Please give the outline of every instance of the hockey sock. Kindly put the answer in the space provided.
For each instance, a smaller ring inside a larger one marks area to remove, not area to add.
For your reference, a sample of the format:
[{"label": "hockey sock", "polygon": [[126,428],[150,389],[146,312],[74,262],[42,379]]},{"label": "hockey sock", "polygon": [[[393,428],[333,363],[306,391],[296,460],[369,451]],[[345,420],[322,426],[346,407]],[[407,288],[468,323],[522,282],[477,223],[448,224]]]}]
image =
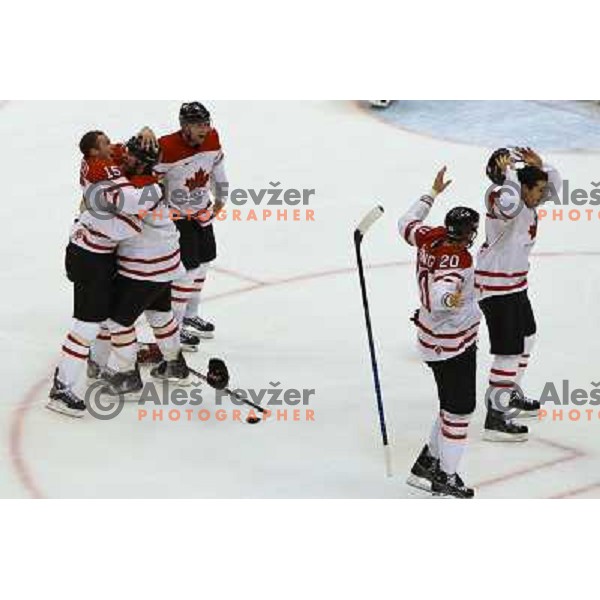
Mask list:
[{"label": "hockey sock", "polygon": [[194,286],[194,271],[188,271],[185,277],[172,283],[171,289],[172,291],[172,304],[173,312],[178,323],[181,324],[185,315],[188,302],[192,295],[196,292],[196,288]]},{"label": "hockey sock", "polygon": [[435,458],[438,459],[440,458],[440,447],[441,425],[441,418],[438,414],[438,416],[434,422],[430,435],[428,446],[430,454]]},{"label": "hockey sock", "polygon": [[111,350],[111,335],[107,325],[103,323],[96,338],[92,344],[90,350],[90,358],[101,367],[106,367]]},{"label": "hockey sock", "polygon": [[199,316],[200,295],[201,289],[192,293],[187,303],[185,310],[185,317],[191,318]]},{"label": "hockey sock", "polygon": [[440,465],[442,470],[449,475],[456,473],[466,446],[468,426],[470,421],[471,415],[457,415],[441,410],[441,417],[440,457]]},{"label": "hockey sock", "polygon": [[62,356],[58,366],[58,377],[61,382],[72,388],[78,382],[86,367],[90,349],[90,343],[97,335],[100,328],[100,323],[84,322],[74,318],[72,326],[63,343],[62,350]]},{"label": "hockey sock", "polygon": [[111,336],[111,352],[107,362],[107,365],[110,370],[117,372],[125,372],[132,371],[135,367],[138,349],[136,334],[134,326],[128,327],[123,326],[109,319],[107,323]]},{"label": "hockey sock", "polygon": [[523,378],[528,365],[529,360],[535,343],[536,338],[535,334],[525,338],[524,345],[524,351],[521,355],[518,364],[518,370],[516,380],[516,384],[521,387]]},{"label": "hockey sock", "polygon": [[191,293],[190,297],[186,305],[185,316],[190,318],[199,316],[200,297],[206,278],[208,264],[204,264],[189,273],[193,276],[193,287],[195,291]]},{"label": "hockey sock", "polygon": [[511,394],[514,389],[520,357],[520,355],[513,355],[505,356],[495,355],[489,375],[489,385],[487,399],[488,408],[500,411],[506,410]]},{"label": "hockey sock", "polygon": [[165,312],[151,311],[146,311],[146,317],[153,330],[156,342],[160,349],[163,356],[166,360],[172,360],[176,359],[180,351],[180,346],[179,325],[172,311]]}]

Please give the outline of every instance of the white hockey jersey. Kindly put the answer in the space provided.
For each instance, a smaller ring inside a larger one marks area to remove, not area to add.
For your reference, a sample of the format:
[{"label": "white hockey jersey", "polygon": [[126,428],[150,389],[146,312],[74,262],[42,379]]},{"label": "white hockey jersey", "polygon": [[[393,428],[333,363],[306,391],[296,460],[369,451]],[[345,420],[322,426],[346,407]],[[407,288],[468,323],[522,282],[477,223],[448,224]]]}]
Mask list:
[{"label": "white hockey jersey", "polygon": [[156,186],[149,190],[145,190],[135,187],[130,180],[123,176],[119,166],[112,160],[91,158],[82,160],[80,180],[83,196],[83,211],[77,218],[71,230],[70,241],[88,251],[106,254],[114,252],[119,241],[139,234],[142,230],[139,212],[148,207],[162,195],[160,187]]},{"label": "white hockey jersey", "polygon": [[[119,241],[117,248],[117,270],[122,276],[143,281],[164,282],[173,281],[182,277],[186,272],[181,262],[179,239],[179,234],[166,203],[161,202],[145,213],[141,213],[139,233]],[[129,179],[138,189],[146,190],[155,183],[156,178],[151,176],[134,176]]]},{"label": "white hockey jersey", "polygon": [[[413,319],[417,329],[418,347],[424,361],[441,361],[457,356],[477,341],[479,324],[481,316],[475,297],[473,260],[467,249],[459,248],[447,241],[445,227],[430,227],[423,224],[433,204],[435,194],[431,193],[422,197],[398,220],[399,232],[407,243],[418,248],[416,268],[416,274],[421,304]],[[450,296],[458,292],[462,294],[463,304],[454,308],[449,305]]]},{"label": "white hockey jersey", "polygon": [[[490,192],[486,199],[487,211],[485,225],[486,240],[479,250],[475,275],[475,286],[479,300],[492,296],[514,293],[527,289],[530,264],[529,257],[536,240],[538,225],[538,217],[536,208],[528,208],[520,198],[521,188],[515,172],[509,169],[505,184]],[[542,169],[547,172],[551,192],[558,192],[562,184],[560,176],[554,168],[545,164]]]},{"label": "white hockey jersey", "polygon": [[182,213],[182,217],[195,218],[203,225],[208,225],[214,218],[211,190],[223,202],[228,192],[228,183],[224,166],[224,156],[217,131],[212,128],[200,146],[190,146],[183,137],[181,131],[160,138],[161,162],[154,170],[163,176],[169,205]]}]

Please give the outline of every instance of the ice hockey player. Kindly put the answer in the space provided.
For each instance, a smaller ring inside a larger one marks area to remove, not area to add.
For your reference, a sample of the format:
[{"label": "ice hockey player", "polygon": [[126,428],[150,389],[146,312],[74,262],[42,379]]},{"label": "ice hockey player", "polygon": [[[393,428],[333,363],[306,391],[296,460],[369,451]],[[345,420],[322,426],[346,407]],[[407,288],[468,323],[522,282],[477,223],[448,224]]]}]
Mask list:
[{"label": "ice hockey player", "polygon": [[457,471],[467,442],[467,430],[476,402],[476,344],[480,319],[480,314],[475,297],[473,260],[469,250],[477,234],[479,217],[475,210],[465,207],[455,207],[446,214],[444,226],[432,227],[423,224],[435,200],[452,182],[445,180],[446,166],[438,172],[430,192],[420,198],[399,221],[399,232],[406,242],[417,248],[417,282],[420,295],[420,307],[412,319],[417,329],[418,344],[422,358],[431,369],[436,383],[440,409],[427,442],[412,468],[407,483],[435,494],[460,498],[473,498],[474,490],[466,486]]},{"label": "ice hockey player", "polygon": [[489,441],[525,441],[528,435],[528,427],[514,421],[511,417],[536,417],[540,407],[539,401],[528,398],[521,390],[522,380],[531,355],[536,333],[536,322],[527,291],[528,287],[529,257],[536,240],[538,225],[537,206],[560,190],[561,178],[554,168],[544,163],[538,154],[529,148],[516,148],[513,152],[505,148],[494,151],[488,162],[486,172],[494,186],[489,189],[486,198],[487,211],[485,225],[486,239],[478,252],[475,282],[479,303],[487,324],[493,361],[489,375],[489,386],[486,398],[487,411],[483,438]]},{"label": "ice hockey player", "polygon": [[149,194],[154,194],[154,203],[139,214],[142,231],[119,242],[116,255],[117,274],[114,280],[110,316],[107,325],[111,335],[112,349],[108,362],[106,393],[126,397],[142,392],[143,384],[137,362],[138,348],[134,323],[144,313],[160,349],[163,359],[150,373],[154,378],[176,382],[179,386],[189,384],[189,370],[182,354],[179,335],[179,325],[171,309],[171,283],[185,272],[181,262],[179,243],[179,233],[172,219],[153,170],[158,160],[158,147],[143,148],[140,138],[133,137],[129,140],[122,168],[131,183]]},{"label": "ice hockey player", "polygon": [[[141,221],[135,214],[145,206],[140,193],[122,173],[120,166],[113,157],[114,147],[107,136],[101,131],[91,131],[82,136],[79,147],[83,155],[80,174],[80,181],[84,196],[83,211],[75,221],[66,251],[65,264],[68,279],[73,283],[74,296],[73,323],[63,342],[61,359],[55,373],[47,408],[70,416],[81,417],[87,411],[83,400],[86,366],[90,353],[90,345],[97,339],[102,323],[109,317],[112,285],[115,272],[115,250],[119,241],[141,232]],[[110,337],[103,345],[110,347]]]},{"label": "ice hockey player", "polygon": [[[182,335],[187,330],[204,338],[214,338],[215,325],[199,317],[200,297],[206,277],[208,265],[218,256],[213,225],[214,217],[224,206],[228,191],[228,184],[224,164],[224,156],[217,130],[212,125],[210,112],[201,102],[191,102],[182,104],[179,114],[180,130],[157,139],[161,152],[160,161],[156,168],[157,173],[163,174],[170,206],[181,213],[182,218],[175,221],[181,235],[180,240],[182,261],[187,272],[186,276],[173,284],[173,298],[174,310],[179,322],[183,324]],[[155,138],[151,129],[146,128],[140,131],[145,144],[151,143]],[[215,201],[211,200],[211,191]]]}]

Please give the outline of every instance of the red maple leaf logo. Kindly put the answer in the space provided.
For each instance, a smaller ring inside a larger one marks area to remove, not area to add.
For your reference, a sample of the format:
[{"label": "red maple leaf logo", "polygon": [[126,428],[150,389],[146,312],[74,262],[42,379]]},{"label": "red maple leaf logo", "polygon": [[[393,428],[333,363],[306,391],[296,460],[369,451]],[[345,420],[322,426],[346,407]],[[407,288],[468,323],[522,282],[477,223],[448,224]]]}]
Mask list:
[{"label": "red maple leaf logo", "polygon": [[536,213],[535,215],[533,224],[529,227],[528,231],[532,241],[535,239],[537,235],[538,221],[538,217]]},{"label": "red maple leaf logo", "polygon": [[198,188],[201,188],[206,186],[208,182],[209,178],[208,174],[204,170],[200,169],[193,177],[186,180],[185,185],[190,192]]}]

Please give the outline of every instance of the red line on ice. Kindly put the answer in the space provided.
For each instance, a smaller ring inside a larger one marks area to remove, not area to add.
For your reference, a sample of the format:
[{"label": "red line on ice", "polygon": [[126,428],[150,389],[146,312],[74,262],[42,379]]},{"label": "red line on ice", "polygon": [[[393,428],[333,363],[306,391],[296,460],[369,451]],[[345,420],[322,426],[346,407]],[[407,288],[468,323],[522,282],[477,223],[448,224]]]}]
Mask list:
[{"label": "red line on ice", "polygon": [[[43,493],[35,481],[26,461],[22,450],[24,433],[24,425],[27,414],[35,402],[36,396],[44,386],[48,385],[48,379],[44,378],[33,386],[18,403],[11,416],[10,427],[9,450],[10,460],[19,479],[32,498],[45,498]],[[265,282],[227,269],[217,268],[216,271],[252,282],[252,285],[207,297],[207,301],[246,293],[263,288],[279,286],[355,272],[356,268],[352,266],[327,270],[320,272],[306,273],[282,279]],[[487,486],[561,463],[579,458],[582,454],[578,451],[547,440],[538,439],[538,441],[573,454],[527,468],[502,476],[482,482],[478,486]],[[600,251],[560,252],[537,253],[536,256],[563,256],[568,257],[581,256],[600,255]],[[408,266],[413,264],[414,260],[403,260],[364,266],[368,269],[383,269],[393,267]]]},{"label": "red line on ice", "polygon": [[600,489],[600,482],[598,482],[563,492],[552,496],[549,498],[556,499],[560,499],[573,498],[577,496],[585,493],[592,490],[596,489]]},{"label": "red line on ice", "polygon": [[49,379],[45,377],[30,388],[18,404],[12,414],[9,439],[9,456],[19,480],[32,498],[40,499],[45,497],[35,480],[26,461],[22,448],[22,444],[24,435],[25,419],[30,408],[36,401],[37,397],[41,390],[49,384]]},{"label": "red line on ice", "polygon": [[577,449],[573,448],[542,438],[537,437],[532,439],[542,444],[559,450],[565,454],[563,456],[509,472],[503,475],[475,484],[476,489],[505,482],[512,479],[533,473],[540,470],[550,468],[563,463],[578,459],[584,456],[584,453]]}]

